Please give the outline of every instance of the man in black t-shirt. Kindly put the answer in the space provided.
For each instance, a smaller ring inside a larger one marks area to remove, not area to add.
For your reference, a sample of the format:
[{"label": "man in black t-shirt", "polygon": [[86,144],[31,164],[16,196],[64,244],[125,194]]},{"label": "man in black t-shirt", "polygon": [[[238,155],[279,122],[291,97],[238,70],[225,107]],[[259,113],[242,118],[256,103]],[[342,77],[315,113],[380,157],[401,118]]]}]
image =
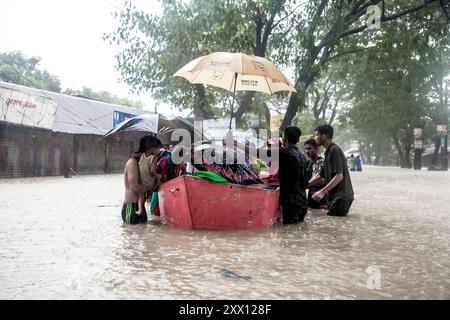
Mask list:
[{"label": "man in black t-shirt", "polygon": [[307,162],[306,158],[296,145],[301,135],[301,130],[297,127],[292,126],[285,129],[283,137],[283,146],[279,151],[279,169],[280,191],[280,204],[282,208],[284,224],[292,224],[302,222],[307,212],[307,201],[305,188],[308,183],[307,170]]},{"label": "man in black t-shirt", "polygon": [[354,194],[351,181],[346,158],[342,150],[337,145],[332,142],[333,134],[333,130],[332,126],[326,124],[317,127],[314,134],[314,138],[317,144],[326,148],[324,164],[319,174],[313,176],[309,183],[308,187],[311,188],[324,180],[325,187],[313,194],[313,199],[320,201],[327,193],[329,204],[328,215],[335,216],[344,216],[348,214],[350,208],[354,198]]}]

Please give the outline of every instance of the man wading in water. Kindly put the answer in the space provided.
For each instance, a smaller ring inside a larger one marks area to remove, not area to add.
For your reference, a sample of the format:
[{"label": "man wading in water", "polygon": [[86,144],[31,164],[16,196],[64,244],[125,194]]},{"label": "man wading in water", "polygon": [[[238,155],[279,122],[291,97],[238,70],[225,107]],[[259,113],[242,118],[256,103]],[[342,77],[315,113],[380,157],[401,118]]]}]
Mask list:
[{"label": "man wading in water", "polygon": [[151,189],[140,184],[139,167],[138,163],[140,156],[144,153],[148,156],[157,154],[161,145],[161,141],[155,137],[149,136],[144,136],[140,141],[139,151],[132,154],[130,159],[127,162],[124,171],[124,176],[125,194],[122,211],[122,218],[125,224],[130,224],[147,223],[147,214],[144,208],[142,213],[139,213],[138,207],[139,193],[145,193]]},{"label": "man wading in water", "polygon": [[328,215],[335,216],[346,216],[354,199],[354,195],[346,158],[342,150],[337,145],[332,142],[333,134],[333,127],[326,124],[316,128],[314,135],[315,142],[319,146],[323,146],[326,148],[324,165],[318,174],[315,175],[309,182],[309,189],[315,186],[320,182],[324,181],[326,185],[320,190],[314,193],[312,197],[315,201],[320,202],[328,193],[329,206]]},{"label": "man wading in water", "polygon": [[305,157],[296,146],[301,135],[301,130],[297,127],[292,126],[285,129],[283,137],[283,147],[279,149],[279,168],[280,190],[280,204],[282,208],[284,224],[293,224],[303,222],[305,216],[307,212],[307,202],[305,188],[308,182],[307,178],[307,162]]}]

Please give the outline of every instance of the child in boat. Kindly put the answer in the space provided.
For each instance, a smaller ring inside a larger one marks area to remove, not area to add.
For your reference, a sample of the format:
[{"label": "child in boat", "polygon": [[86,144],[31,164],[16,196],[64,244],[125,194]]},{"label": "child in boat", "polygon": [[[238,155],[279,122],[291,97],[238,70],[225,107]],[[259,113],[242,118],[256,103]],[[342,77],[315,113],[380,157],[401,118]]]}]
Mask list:
[{"label": "child in boat", "polygon": [[[145,152],[141,154],[138,164],[139,168],[140,181],[142,185],[146,187],[152,191],[154,191],[158,188],[161,183],[161,175],[157,174],[156,169],[157,159],[156,155],[151,154],[147,156]],[[146,195],[145,193],[139,193],[138,207],[138,211],[136,214],[140,214],[144,213],[145,209],[145,205]]]}]

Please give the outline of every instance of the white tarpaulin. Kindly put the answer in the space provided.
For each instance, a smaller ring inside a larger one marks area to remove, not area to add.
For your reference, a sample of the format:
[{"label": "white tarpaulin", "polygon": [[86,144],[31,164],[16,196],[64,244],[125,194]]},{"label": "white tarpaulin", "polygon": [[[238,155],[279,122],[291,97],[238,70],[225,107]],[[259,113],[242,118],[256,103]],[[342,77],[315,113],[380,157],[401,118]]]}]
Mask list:
[{"label": "white tarpaulin", "polygon": [[57,107],[57,102],[51,99],[45,97],[33,95],[19,91],[6,88],[0,86],[0,94],[1,120],[18,124],[32,126],[49,129],[52,129]]},{"label": "white tarpaulin", "polygon": [[127,131],[141,131],[151,133],[158,133],[158,129],[159,115],[157,114],[144,114],[128,119],[122,122],[118,125],[114,127],[103,136],[103,138],[110,135],[118,132]]},{"label": "white tarpaulin", "polygon": [[[208,120],[203,120],[203,134],[206,136],[210,137],[210,139],[215,141],[219,141],[223,140],[226,136],[226,135],[229,130],[230,119],[206,119]],[[232,130],[234,130],[235,126],[235,118],[233,118],[231,126]]]},{"label": "white tarpaulin", "polygon": [[232,131],[234,139],[238,142],[245,145],[246,143],[252,144],[258,149],[264,146],[265,145],[265,141],[254,136],[251,130],[247,130],[247,132],[236,131]]}]

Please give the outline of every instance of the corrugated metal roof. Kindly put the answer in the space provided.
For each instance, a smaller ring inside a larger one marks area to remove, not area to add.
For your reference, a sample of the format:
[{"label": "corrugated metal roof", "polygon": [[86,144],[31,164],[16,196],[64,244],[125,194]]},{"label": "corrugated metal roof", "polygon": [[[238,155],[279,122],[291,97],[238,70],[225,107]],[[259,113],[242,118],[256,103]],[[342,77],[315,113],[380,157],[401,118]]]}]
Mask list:
[{"label": "corrugated metal roof", "polygon": [[57,109],[52,129],[53,131],[77,134],[90,134],[103,135],[112,128],[113,118],[113,111],[118,111],[138,115],[152,112],[114,104],[81,98],[32,88],[4,82],[0,82],[0,86],[6,88],[23,92],[29,94],[49,98],[57,102]]}]

